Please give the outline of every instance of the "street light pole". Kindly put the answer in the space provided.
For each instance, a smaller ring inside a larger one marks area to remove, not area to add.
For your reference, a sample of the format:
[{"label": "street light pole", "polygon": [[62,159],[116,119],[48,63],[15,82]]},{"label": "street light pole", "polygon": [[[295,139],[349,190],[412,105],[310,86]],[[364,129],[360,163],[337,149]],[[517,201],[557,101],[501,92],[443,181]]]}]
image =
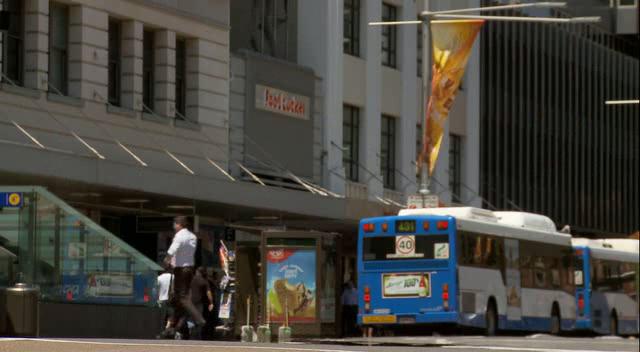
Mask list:
[{"label": "street light pole", "polygon": [[[422,119],[422,141],[423,147],[421,153],[425,152],[427,140],[427,120],[428,106],[431,94],[431,74],[432,66],[431,43],[431,18],[429,6],[429,0],[424,0],[424,4],[422,22],[423,29],[422,34],[422,77],[423,89],[422,106],[423,110]],[[419,193],[422,197],[422,206],[426,208],[426,197],[429,193],[429,173],[427,161],[427,155],[425,154],[420,158],[421,162],[419,165],[420,171],[420,186]]]}]

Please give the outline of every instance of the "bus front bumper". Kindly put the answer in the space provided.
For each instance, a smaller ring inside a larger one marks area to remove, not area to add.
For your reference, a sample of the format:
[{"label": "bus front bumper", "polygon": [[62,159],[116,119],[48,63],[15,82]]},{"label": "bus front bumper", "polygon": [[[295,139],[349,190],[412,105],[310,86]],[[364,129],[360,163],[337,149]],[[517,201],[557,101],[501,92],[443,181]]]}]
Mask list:
[{"label": "bus front bumper", "polygon": [[395,325],[418,324],[443,323],[457,323],[459,318],[458,312],[433,312],[431,313],[423,313],[413,314],[409,313],[405,314],[389,314],[385,315],[373,314],[358,314],[358,325]]}]

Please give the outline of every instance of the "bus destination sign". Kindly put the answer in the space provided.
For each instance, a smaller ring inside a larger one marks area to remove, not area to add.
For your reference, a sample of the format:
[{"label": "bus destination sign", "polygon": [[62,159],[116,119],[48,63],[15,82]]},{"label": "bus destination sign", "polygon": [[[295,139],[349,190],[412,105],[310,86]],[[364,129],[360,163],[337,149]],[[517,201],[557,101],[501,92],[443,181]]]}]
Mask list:
[{"label": "bus destination sign", "polygon": [[397,220],[395,224],[397,234],[398,233],[415,233],[416,231],[416,221],[414,220]]}]

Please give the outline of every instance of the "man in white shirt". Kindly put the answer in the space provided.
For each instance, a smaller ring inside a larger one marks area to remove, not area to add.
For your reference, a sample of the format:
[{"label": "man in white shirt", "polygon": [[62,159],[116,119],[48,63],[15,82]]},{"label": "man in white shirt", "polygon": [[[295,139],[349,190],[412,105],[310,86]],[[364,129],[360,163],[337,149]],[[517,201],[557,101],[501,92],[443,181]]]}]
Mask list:
[{"label": "man in white shirt", "polygon": [[[192,232],[188,230],[188,219],[183,216],[179,216],[174,219],[174,229],[176,232],[171,245],[167,252],[165,263],[173,265],[174,277],[175,313],[173,319],[175,332],[180,332],[186,321],[186,313],[188,312],[198,327],[202,327],[206,322],[201,313],[197,311],[190,298],[190,290],[192,279],[194,275],[194,259],[197,243],[197,238]],[[171,335],[173,329],[169,328],[165,335]]]}]

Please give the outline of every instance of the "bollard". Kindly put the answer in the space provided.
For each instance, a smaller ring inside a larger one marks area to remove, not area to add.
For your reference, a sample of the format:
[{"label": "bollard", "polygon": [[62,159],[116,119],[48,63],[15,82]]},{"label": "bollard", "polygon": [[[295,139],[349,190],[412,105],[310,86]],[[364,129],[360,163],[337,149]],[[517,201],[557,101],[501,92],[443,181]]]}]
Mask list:
[{"label": "bollard", "polygon": [[247,299],[247,316],[246,325],[242,326],[241,329],[241,342],[253,342],[254,340],[254,336],[255,332],[254,331],[253,326],[250,325],[250,308],[251,299],[250,295]]},{"label": "bollard", "polygon": [[271,330],[269,325],[262,325],[258,327],[257,332],[257,338],[258,342],[263,343],[270,343],[271,341]]},{"label": "bollard", "polygon": [[284,325],[279,327],[278,334],[278,343],[287,343],[291,341],[291,337],[292,331],[290,327],[289,328],[288,313],[288,301],[286,297],[285,300],[285,310]]},{"label": "bollard", "polygon": [[271,341],[270,315],[270,311],[269,304],[267,301],[266,312],[266,324],[259,326],[257,332],[258,342],[263,343],[270,343]]},{"label": "bollard", "polygon": [[291,341],[291,328],[287,326],[280,326],[278,332],[278,343],[287,343]]}]

